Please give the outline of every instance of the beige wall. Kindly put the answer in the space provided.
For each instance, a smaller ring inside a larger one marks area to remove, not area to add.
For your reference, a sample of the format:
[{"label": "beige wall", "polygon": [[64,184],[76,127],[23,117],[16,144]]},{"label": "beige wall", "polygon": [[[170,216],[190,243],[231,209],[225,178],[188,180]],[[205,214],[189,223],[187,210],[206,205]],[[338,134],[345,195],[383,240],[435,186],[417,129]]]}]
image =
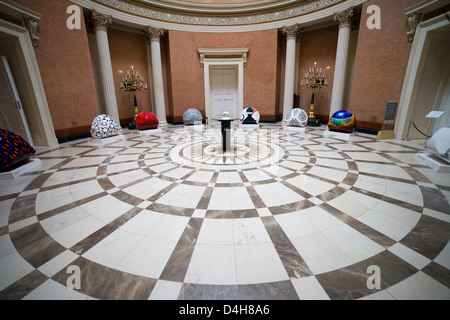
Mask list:
[{"label": "beige wall", "polygon": [[43,15],[39,23],[39,34],[41,39],[35,51],[55,131],[57,137],[62,137],[80,133],[89,132],[92,121],[98,113],[98,108],[91,63],[88,43],[84,21],[81,22],[81,30],[69,30],[66,26],[66,21],[69,16],[66,12],[68,6],[74,4],[66,0],[15,0],[15,2]]}]

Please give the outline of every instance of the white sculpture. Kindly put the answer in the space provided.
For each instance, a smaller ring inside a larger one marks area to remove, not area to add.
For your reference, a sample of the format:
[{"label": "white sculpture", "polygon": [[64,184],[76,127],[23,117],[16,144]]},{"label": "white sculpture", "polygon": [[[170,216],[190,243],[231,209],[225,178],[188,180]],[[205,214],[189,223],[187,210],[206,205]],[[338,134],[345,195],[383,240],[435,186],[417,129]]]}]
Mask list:
[{"label": "white sculpture", "polygon": [[120,126],[109,116],[105,114],[101,114],[94,119],[92,123],[90,132],[93,138],[101,139],[114,136],[119,134],[120,128]]},{"label": "white sculpture", "polygon": [[437,131],[430,139],[426,144],[426,148],[428,152],[450,163],[450,159],[449,155],[450,149],[450,126],[446,126]]},{"label": "white sculpture", "polygon": [[308,116],[306,112],[303,109],[299,108],[293,108],[288,114],[286,118],[286,124],[287,126],[300,127],[304,127],[307,125],[308,121]]}]

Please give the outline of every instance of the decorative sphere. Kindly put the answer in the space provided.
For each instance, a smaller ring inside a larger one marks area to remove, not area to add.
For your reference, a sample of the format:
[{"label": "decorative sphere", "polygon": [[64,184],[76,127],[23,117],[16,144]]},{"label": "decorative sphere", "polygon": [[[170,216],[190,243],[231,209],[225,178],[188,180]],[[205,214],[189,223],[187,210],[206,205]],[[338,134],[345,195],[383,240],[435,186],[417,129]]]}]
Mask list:
[{"label": "decorative sphere", "polygon": [[139,130],[142,130],[157,129],[159,124],[159,121],[155,115],[151,112],[147,111],[144,111],[139,113],[136,119],[136,125]]},{"label": "decorative sphere", "polygon": [[352,113],[348,111],[344,110],[342,110],[333,114],[333,115],[330,119],[328,125],[330,131],[342,132],[347,133],[351,133],[355,131],[356,125],[356,119]]},{"label": "decorative sphere", "polygon": [[187,110],[186,110],[183,115],[183,121],[184,125],[188,125],[201,124],[203,120],[203,117],[200,111],[194,108],[192,108]]},{"label": "decorative sphere", "polygon": [[20,164],[35,155],[36,151],[28,142],[18,135],[12,132],[0,128],[0,172],[6,171]]},{"label": "decorative sphere", "polygon": [[109,116],[105,114],[101,114],[94,119],[92,123],[90,132],[92,136],[92,137],[100,139],[109,137],[114,136],[118,134],[120,130],[120,126]]},{"label": "decorative sphere", "polygon": [[304,127],[307,125],[308,121],[308,116],[306,112],[302,109],[298,108],[293,108],[288,114],[286,118],[286,122],[287,126],[300,127]]},{"label": "decorative sphere", "polygon": [[251,107],[243,109],[240,115],[240,120],[242,124],[258,124],[260,120],[260,115],[258,110],[257,112],[257,109]]}]

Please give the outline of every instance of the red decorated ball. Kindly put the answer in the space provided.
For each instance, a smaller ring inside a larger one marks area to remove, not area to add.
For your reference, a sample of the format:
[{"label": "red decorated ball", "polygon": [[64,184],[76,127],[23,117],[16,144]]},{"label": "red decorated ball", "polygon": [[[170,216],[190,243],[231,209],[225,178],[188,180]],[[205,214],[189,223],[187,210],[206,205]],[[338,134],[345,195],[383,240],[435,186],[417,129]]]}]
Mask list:
[{"label": "red decorated ball", "polygon": [[159,124],[159,121],[155,115],[151,112],[147,111],[142,111],[144,112],[139,113],[136,119],[136,125],[139,130],[142,130],[157,129]]}]

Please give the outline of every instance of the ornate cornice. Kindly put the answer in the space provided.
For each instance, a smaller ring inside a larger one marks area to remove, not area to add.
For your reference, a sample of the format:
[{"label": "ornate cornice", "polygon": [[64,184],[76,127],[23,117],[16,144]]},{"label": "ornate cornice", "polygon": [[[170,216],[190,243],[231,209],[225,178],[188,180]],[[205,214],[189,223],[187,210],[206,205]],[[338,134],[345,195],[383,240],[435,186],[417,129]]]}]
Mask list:
[{"label": "ornate cornice", "polygon": [[187,13],[176,11],[172,11],[149,6],[142,3],[136,3],[131,0],[91,0],[97,3],[128,13],[158,21],[183,24],[210,26],[234,26],[256,24],[283,20],[300,16],[321,10],[337,4],[345,2],[347,0],[312,0],[299,3],[273,11],[273,10],[257,12],[246,14],[225,14],[206,14],[201,13],[195,14]]}]

